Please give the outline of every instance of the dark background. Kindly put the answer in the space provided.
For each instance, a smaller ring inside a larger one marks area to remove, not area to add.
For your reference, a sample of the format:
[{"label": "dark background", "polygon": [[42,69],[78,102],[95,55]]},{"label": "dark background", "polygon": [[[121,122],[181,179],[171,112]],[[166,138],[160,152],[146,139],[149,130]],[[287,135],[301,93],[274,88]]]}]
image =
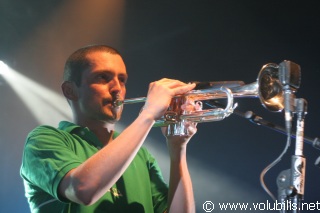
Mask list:
[{"label": "dark background", "polygon": [[[262,66],[270,62],[279,63],[285,60],[293,61],[301,66],[301,85],[296,96],[308,100],[308,113],[305,120],[305,135],[311,138],[319,136],[320,117],[318,92],[320,69],[319,57],[320,9],[318,1],[298,1],[198,0],[171,1],[79,0],[60,1],[56,0],[0,0],[0,59],[17,72],[38,84],[36,91],[40,100],[51,99],[51,92],[59,93],[63,66],[67,56],[79,47],[90,44],[103,43],[116,47],[123,55],[126,62],[129,75],[127,98],[145,96],[149,82],[165,77],[178,79],[184,81],[222,81],[241,80],[247,83],[254,83]],[[285,145],[286,135],[255,125],[237,115],[233,114],[223,121],[198,124],[197,134],[190,143],[188,149],[188,160],[193,181],[197,208],[197,212],[204,212],[201,205],[210,199],[215,205],[216,213],[219,202],[266,203],[270,198],[260,186],[259,177],[261,171],[281,153]],[[28,108],[13,88],[12,84],[22,87],[26,81],[13,81],[9,83],[5,78],[0,76],[0,119],[1,169],[0,212],[29,212],[19,171],[24,140],[28,132],[37,125],[45,123],[56,126],[58,117],[50,119],[52,109],[46,105],[31,104],[32,109]],[[320,168],[315,166],[314,162],[320,154],[320,151],[305,143],[304,152],[307,161],[305,195],[304,203],[316,203],[320,196]],[[166,179],[168,175],[168,157],[164,140],[159,129],[153,128],[146,144],[159,161]],[[282,126],[284,122],[283,113],[268,112],[260,103],[258,99],[242,99],[237,101],[239,105],[237,109],[244,112],[250,110],[267,120]],[[290,148],[280,163],[268,172],[265,179],[267,186],[277,196],[276,176],[283,170],[290,168],[290,159],[294,152],[295,145],[293,140]],[[132,121],[138,114],[142,104],[126,105],[119,131]],[[40,120],[35,118],[33,114],[44,110]],[[32,94],[26,92],[23,97],[30,100]],[[68,108],[60,108],[67,113]],[[38,85],[44,86],[49,92]],[[68,115],[60,118],[67,119]]]}]

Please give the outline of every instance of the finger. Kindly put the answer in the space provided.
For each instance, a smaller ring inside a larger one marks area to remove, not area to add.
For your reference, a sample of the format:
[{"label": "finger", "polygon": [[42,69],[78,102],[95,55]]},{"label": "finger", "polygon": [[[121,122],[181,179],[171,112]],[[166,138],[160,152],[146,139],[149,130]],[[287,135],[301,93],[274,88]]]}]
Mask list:
[{"label": "finger", "polygon": [[168,86],[170,88],[174,88],[182,86],[188,85],[188,84],[179,80],[166,78],[164,78],[160,80],[153,83],[158,83]]},{"label": "finger", "polygon": [[185,84],[185,85],[173,88],[173,91],[175,95],[185,94],[187,92],[195,88],[196,84],[194,83],[190,84]]},{"label": "finger", "polygon": [[192,122],[186,122],[185,125],[186,129],[187,128],[189,135],[190,136],[194,135],[197,131],[197,126],[196,128],[197,124],[198,123]]}]

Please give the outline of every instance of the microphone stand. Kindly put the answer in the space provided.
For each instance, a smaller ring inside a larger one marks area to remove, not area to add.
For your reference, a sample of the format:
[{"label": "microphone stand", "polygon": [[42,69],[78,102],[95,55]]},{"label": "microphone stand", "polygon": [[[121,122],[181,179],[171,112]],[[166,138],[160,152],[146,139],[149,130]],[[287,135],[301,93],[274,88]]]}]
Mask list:
[{"label": "microphone stand", "polygon": [[304,99],[296,99],[295,101],[297,117],[296,142],[295,151],[295,155],[292,156],[291,167],[291,171],[290,188],[288,191],[288,198],[291,198],[292,202],[292,213],[299,213],[301,208],[301,202],[303,199],[304,194],[305,178],[306,159],[303,155],[303,149],[304,127],[304,118],[306,113],[307,104]]},{"label": "microphone stand", "polygon": [[[291,133],[291,137],[296,139],[295,153],[292,157],[291,164],[291,169],[284,170],[279,174],[277,178],[278,192],[278,196],[277,209],[279,204],[281,205],[280,213],[285,213],[290,210],[294,213],[299,213],[301,208],[301,202],[303,198],[304,194],[305,173],[306,161],[305,157],[303,155],[303,142],[307,143],[311,145],[316,149],[320,150],[320,142],[318,138],[313,139],[309,137],[304,137],[304,119],[307,112],[307,102],[303,99],[294,99],[295,111],[297,115],[297,124],[296,133]],[[244,113],[236,109],[235,108],[233,114],[247,119],[251,122],[259,126],[263,126],[286,135],[287,135],[286,128],[274,124],[270,122],[265,120],[251,111],[248,111]],[[212,105],[217,106],[223,106],[222,104],[216,101],[209,101],[213,105],[206,103],[206,104],[212,107]],[[316,165],[319,166],[320,164],[320,156],[316,161]]]},{"label": "microphone stand", "polygon": [[[295,99],[295,103],[297,116],[297,123],[296,134],[292,134],[290,135],[296,139],[295,153],[292,157],[291,162],[291,169],[285,170],[280,173],[277,179],[278,193],[278,200],[280,203],[281,208],[279,209],[281,213],[284,213],[290,210],[294,213],[299,213],[301,208],[301,201],[303,200],[304,192],[305,176],[306,160],[303,154],[303,143],[304,141],[312,144],[315,148],[320,149],[318,137],[314,141],[304,136],[304,120],[306,112],[307,104],[304,99]],[[243,115],[247,118],[258,125],[262,125],[276,130],[285,134],[286,134],[286,129],[282,127],[273,124],[264,120],[260,117],[255,115],[251,112],[247,112]],[[277,208],[279,203],[277,201]]]},{"label": "microphone stand", "polygon": [[[255,124],[259,126],[262,126],[270,129],[285,135],[287,134],[285,128],[268,121],[257,115],[254,112],[250,111],[242,112],[236,109],[235,108],[233,114],[246,119]],[[320,142],[319,138],[312,138],[307,136],[303,136],[303,141],[308,144],[319,150],[320,150]],[[217,106],[220,107],[224,107],[226,106],[222,104],[217,101],[208,100],[210,101],[207,101],[213,103],[211,104],[210,104],[206,102],[205,104],[211,107]],[[291,133],[291,137],[294,139],[297,137],[295,133]],[[320,157],[319,159],[319,166],[320,164]]]},{"label": "microphone stand", "polygon": [[[263,126],[283,134],[287,134],[285,128],[281,126],[275,124],[265,120],[261,117],[257,115],[253,112],[252,111],[248,111],[244,113],[237,110],[234,110],[234,114],[235,114],[242,117],[247,119],[251,122],[259,126]],[[306,136],[304,136],[303,139],[304,142],[312,146],[317,149],[320,150],[320,142],[319,138],[313,138]],[[296,133],[291,133],[291,138],[296,139]]]}]

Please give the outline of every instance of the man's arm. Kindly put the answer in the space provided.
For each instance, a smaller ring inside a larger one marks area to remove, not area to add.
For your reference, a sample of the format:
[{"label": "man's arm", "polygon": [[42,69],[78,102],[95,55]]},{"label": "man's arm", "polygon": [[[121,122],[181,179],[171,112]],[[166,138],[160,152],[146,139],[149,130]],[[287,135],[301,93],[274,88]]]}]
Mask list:
[{"label": "man's arm", "polygon": [[191,124],[188,129],[190,136],[175,136],[167,137],[167,141],[170,158],[170,170],[169,191],[168,200],[169,208],[169,212],[180,213],[190,213],[195,212],[195,206],[194,197],[191,178],[188,170],[186,154],[187,154],[187,144],[190,139],[192,135],[196,133],[196,129],[195,125]]},{"label": "man's arm", "polygon": [[144,108],[135,121],[127,128],[112,142],[107,145],[94,155],[91,157],[78,167],[68,172],[59,185],[59,195],[64,197],[74,202],[86,205],[89,205],[94,203],[109,190],[125,171],[131,162],[141,146],[155,121],[161,117],[167,109],[171,100],[175,95],[182,94],[189,91],[194,88],[194,84],[188,85],[176,80],[164,79],[150,84],[146,103]]}]

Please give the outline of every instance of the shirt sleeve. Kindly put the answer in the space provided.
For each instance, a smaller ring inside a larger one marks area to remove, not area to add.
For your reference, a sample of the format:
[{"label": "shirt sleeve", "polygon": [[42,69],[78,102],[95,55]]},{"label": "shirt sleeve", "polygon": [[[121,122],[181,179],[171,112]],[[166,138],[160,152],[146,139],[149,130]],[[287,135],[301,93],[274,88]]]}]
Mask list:
[{"label": "shirt sleeve", "polygon": [[61,200],[58,195],[58,187],[60,182],[67,172],[81,164],[81,160],[72,151],[72,147],[68,142],[68,138],[58,130],[52,127],[42,126],[34,130],[28,137],[25,146],[22,161],[21,174],[24,179],[40,188],[57,199]]}]

